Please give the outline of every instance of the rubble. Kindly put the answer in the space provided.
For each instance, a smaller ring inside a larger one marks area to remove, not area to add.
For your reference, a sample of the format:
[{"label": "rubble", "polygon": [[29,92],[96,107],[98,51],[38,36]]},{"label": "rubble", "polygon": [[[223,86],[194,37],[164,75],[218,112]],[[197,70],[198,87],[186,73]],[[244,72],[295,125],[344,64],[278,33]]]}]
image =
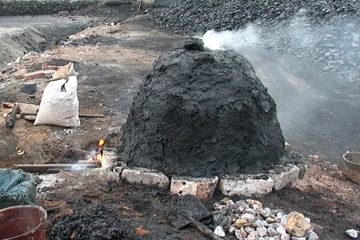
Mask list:
[{"label": "rubble", "polygon": [[224,237],[222,229],[227,236],[234,235],[238,240],[249,239],[299,239],[310,240],[319,239],[318,235],[311,229],[313,229],[310,224],[310,219],[304,217],[301,213],[293,212],[286,214],[280,209],[272,210],[268,208],[264,208],[262,203],[254,199],[240,200],[235,202],[228,198],[226,198],[221,201],[213,204],[213,224],[215,229],[214,232],[220,234]]}]

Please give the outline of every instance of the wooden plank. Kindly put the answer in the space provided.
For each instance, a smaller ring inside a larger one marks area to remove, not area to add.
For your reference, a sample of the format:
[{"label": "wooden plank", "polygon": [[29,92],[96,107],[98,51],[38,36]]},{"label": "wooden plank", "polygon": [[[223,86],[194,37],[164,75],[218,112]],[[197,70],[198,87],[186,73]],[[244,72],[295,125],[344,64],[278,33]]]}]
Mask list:
[{"label": "wooden plank", "polygon": [[23,77],[26,80],[30,80],[40,78],[48,78],[52,76],[55,72],[54,70],[40,70],[38,71],[32,72],[24,74]]}]

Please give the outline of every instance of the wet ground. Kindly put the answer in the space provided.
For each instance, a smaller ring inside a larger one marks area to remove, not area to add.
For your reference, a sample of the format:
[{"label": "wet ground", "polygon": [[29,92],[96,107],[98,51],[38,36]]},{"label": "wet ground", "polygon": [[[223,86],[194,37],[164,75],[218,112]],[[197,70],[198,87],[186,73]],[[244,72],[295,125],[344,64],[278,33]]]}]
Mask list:
[{"label": "wet ground", "polygon": [[[108,21],[75,34],[73,40],[64,39],[64,43],[52,46],[48,51],[26,56],[13,66],[18,69],[40,70],[42,63],[62,65],[73,61],[79,82],[78,93],[81,113],[105,114],[106,118],[82,118],[80,127],[76,129],[66,129],[59,127],[33,126],[32,122],[22,119],[17,120],[14,129],[5,128],[3,120],[0,124],[0,167],[11,167],[20,163],[36,163],[73,162],[79,159],[71,150],[73,147],[86,150],[92,150],[100,138],[112,132],[118,132],[122,124],[126,119],[133,95],[141,81],[152,67],[152,63],[160,55],[183,44],[183,36],[156,29],[147,16],[138,16],[112,24]],[[333,91],[322,91],[321,81],[309,84],[309,79],[321,79],[312,72],[305,72],[300,61],[282,56],[260,53],[243,53],[253,64],[257,74],[278,103],[278,116],[287,140],[306,155],[319,152],[320,157],[309,158],[309,167],[304,179],[294,186],[258,199],[271,208],[281,208],[288,212],[296,210],[311,218],[321,239],[347,239],[344,230],[351,228],[357,228],[360,221],[359,186],[347,180],[337,166],[321,161],[325,159],[337,163],[341,163],[340,156],[342,152],[356,148],[359,136],[358,131],[359,117],[356,108],[358,101],[355,89],[353,94],[340,90],[346,86],[335,86]],[[128,220],[125,230],[133,239],[205,239],[197,231],[190,228],[178,231],[170,226],[165,216],[170,198],[166,192],[141,186],[133,186],[123,183],[109,187],[106,183],[99,183],[101,179],[81,177],[75,178],[59,173],[58,176],[68,179],[38,197],[39,203],[46,208],[60,206],[60,210],[51,213],[49,217],[49,229],[60,216],[97,203],[112,209],[117,208],[121,217]],[[2,74],[0,94],[0,101],[12,102],[16,101],[36,104],[40,102],[46,79],[34,79],[26,82],[39,84],[35,95],[29,96],[19,91],[20,87],[25,81],[21,79],[16,79],[14,72]],[[128,6],[125,10],[118,10],[115,15],[126,18],[137,13]],[[84,201],[84,193],[98,193],[101,197]],[[115,136],[105,147],[114,149],[119,143]],[[283,84],[294,86],[292,91],[280,91]],[[224,197],[219,194],[205,204],[210,208],[212,202]],[[82,183],[81,188],[73,187],[77,183]],[[2,109],[1,115],[9,110]],[[139,228],[150,232],[137,230]]]}]

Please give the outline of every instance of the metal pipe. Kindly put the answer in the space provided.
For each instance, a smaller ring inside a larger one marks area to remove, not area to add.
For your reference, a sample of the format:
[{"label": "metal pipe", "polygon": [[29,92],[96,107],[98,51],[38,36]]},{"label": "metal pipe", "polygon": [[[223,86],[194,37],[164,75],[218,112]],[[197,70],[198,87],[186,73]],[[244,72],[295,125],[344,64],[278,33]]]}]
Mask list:
[{"label": "metal pipe", "polygon": [[20,169],[27,172],[36,173],[44,173],[55,172],[59,172],[59,170],[70,171],[82,170],[84,169],[91,168],[95,168],[100,166],[100,164],[96,163],[76,163],[74,164],[21,164],[15,165],[15,169]]}]

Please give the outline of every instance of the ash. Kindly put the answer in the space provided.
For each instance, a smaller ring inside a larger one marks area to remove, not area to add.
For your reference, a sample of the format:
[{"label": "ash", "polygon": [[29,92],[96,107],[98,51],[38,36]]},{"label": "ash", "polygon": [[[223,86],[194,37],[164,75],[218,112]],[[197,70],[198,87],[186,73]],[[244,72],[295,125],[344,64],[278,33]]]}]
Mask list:
[{"label": "ash", "polygon": [[126,221],[122,220],[117,216],[115,211],[100,205],[95,205],[85,208],[81,209],[70,215],[64,215],[59,218],[53,226],[51,230],[48,234],[48,239],[56,240],[75,239],[104,240],[104,239],[113,240],[129,239],[126,235],[122,229],[128,229],[124,226],[126,225]]}]

